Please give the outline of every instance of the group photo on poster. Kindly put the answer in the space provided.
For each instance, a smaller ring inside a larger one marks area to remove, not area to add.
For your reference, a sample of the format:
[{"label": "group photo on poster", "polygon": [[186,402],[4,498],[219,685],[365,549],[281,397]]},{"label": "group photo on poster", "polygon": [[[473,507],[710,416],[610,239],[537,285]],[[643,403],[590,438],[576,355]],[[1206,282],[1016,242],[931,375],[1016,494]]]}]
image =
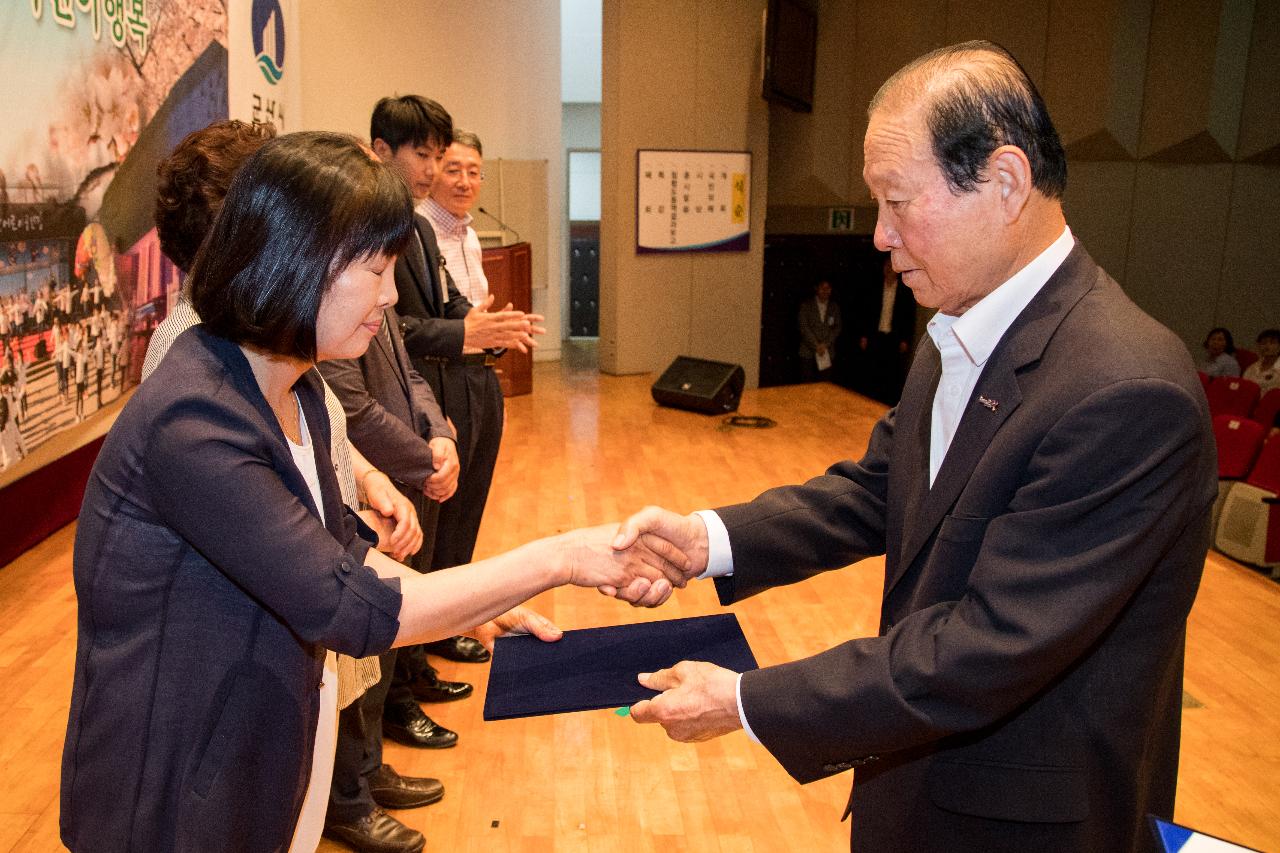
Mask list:
[{"label": "group photo on poster", "polygon": [[139,381],[141,362],[151,332],[166,314],[180,284],[177,270],[161,253],[151,224],[156,163],[187,133],[227,114],[226,9],[219,0],[134,0],[130,2],[31,0],[7,5],[0,17],[0,111],[7,117],[0,129],[0,483],[9,481],[20,464],[54,436],[93,419]]}]

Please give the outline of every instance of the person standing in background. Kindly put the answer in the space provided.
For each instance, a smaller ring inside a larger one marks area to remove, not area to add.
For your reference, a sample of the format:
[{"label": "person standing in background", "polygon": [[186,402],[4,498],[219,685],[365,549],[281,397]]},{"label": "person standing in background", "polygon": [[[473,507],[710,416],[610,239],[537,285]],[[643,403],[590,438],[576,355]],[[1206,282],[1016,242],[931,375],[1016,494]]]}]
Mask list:
[{"label": "person standing in background", "polygon": [[[476,505],[468,484],[476,469],[472,451],[501,433],[501,407],[494,420],[493,401],[501,402],[501,393],[493,367],[500,349],[515,346],[527,352],[543,318],[514,310],[488,311],[492,298],[475,307],[459,291],[445,264],[431,223],[419,214],[408,246],[396,261],[395,278],[399,299],[397,310],[403,341],[415,369],[426,380],[457,435],[460,472],[458,492],[442,507],[432,569],[469,562],[484,505]],[[370,138],[374,152],[401,176],[417,205],[428,197],[453,136],[452,117],[439,103],[418,95],[382,98],[375,106],[370,121]],[[408,745],[422,746],[437,727],[413,701],[446,701],[470,695],[471,685],[439,680],[421,648],[399,651],[396,676],[385,703],[384,734]],[[450,639],[449,644],[463,660],[485,660],[488,654],[467,639]]]},{"label": "person standing in background", "polygon": [[855,389],[887,405],[895,405],[900,398],[908,366],[915,327],[916,302],[909,289],[893,269],[890,256],[885,255],[880,286],[867,289],[858,314],[859,350],[854,381]]},{"label": "person standing in background", "polygon": [[[469,380],[468,430],[459,429],[459,452],[462,468],[457,496],[441,507],[441,524],[451,535],[439,544],[433,563],[436,569],[463,563],[471,559],[494,473],[505,421],[505,405],[500,385],[490,362],[505,353],[505,348],[484,349],[463,344],[463,356]],[[416,211],[431,224],[444,267],[460,294],[475,308],[485,309],[492,303],[489,285],[483,267],[483,253],[470,211],[475,205],[484,180],[483,147],[477,134],[454,127],[452,139],[435,174],[429,195],[417,203]],[[427,645],[427,651],[459,662],[482,662],[488,659],[487,651],[475,647],[469,638],[457,637]]]},{"label": "person standing in background", "polygon": [[835,357],[835,342],[842,330],[840,307],[831,300],[832,286],[828,280],[824,279],[819,281],[815,288],[814,298],[801,304],[798,314],[800,338],[799,354],[801,358],[802,381],[809,382],[830,379]]}]

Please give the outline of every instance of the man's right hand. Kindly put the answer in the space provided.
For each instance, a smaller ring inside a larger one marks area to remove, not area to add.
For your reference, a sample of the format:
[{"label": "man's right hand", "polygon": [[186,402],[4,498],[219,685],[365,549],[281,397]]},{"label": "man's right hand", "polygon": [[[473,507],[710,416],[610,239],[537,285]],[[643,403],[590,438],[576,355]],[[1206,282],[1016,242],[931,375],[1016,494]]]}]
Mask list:
[{"label": "man's right hand", "polygon": [[[708,559],[708,536],[706,526],[702,519],[695,514],[683,516],[656,506],[649,506],[632,515],[620,525],[611,545],[616,551],[624,551],[645,538],[662,540],[687,557],[689,562],[685,574],[686,578],[694,578],[706,571]],[[617,596],[617,589],[605,586],[599,590],[606,595]]]},{"label": "man's right hand", "polygon": [[464,316],[464,347],[481,349],[502,348],[514,348],[525,354],[537,346],[533,338],[534,334],[545,334],[546,329],[537,324],[544,322],[544,316],[513,310],[509,302],[502,311],[490,311],[494,296],[490,294],[482,304],[475,307]]},{"label": "man's right hand", "polygon": [[556,547],[559,564],[566,571],[560,582],[592,587],[635,606],[655,607],[665,602],[675,588],[684,587],[691,576],[689,558],[663,537],[639,533],[626,548],[613,547],[617,529],[610,524],[571,531],[548,540]]}]

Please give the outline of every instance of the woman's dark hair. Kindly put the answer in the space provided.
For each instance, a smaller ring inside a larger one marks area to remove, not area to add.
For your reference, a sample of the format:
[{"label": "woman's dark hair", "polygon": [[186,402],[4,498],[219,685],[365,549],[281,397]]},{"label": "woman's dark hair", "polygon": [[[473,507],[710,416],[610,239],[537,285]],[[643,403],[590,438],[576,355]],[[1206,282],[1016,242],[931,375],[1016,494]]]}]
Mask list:
[{"label": "woman's dark hair", "polygon": [[1271,340],[1280,342],[1280,329],[1268,328],[1259,332],[1256,339],[1256,343],[1260,344],[1266,340]]},{"label": "woman's dark hair", "polygon": [[1224,327],[1213,327],[1207,334],[1203,346],[1207,347],[1209,339],[1216,333],[1222,333],[1225,339],[1226,343],[1224,352],[1228,354],[1235,354],[1235,349],[1233,337],[1230,331]]},{"label": "woman's dark hair", "polygon": [[184,272],[189,272],[197,252],[221,206],[231,179],[244,161],[277,132],[272,125],[263,123],[248,124],[238,120],[222,120],[187,135],[157,167],[157,195],[154,216],[162,251]]},{"label": "woman's dark hair", "polygon": [[405,144],[418,145],[426,143],[447,147],[453,139],[453,123],[450,114],[437,102],[419,95],[407,95],[396,97],[385,97],[378,101],[371,116],[370,140],[382,140],[395,152]]},{"label": "woman's dark hair", "polygon": [[888,94],[906,83],[915,86],[916,93],[927,98],[925,113],[934,155],[953,193],[970,192],[987,179],[985,174],[988,158],[1001,145],[1012,145],[1023,151],[1030,164],[1033,186],[1048,198],[1061,199],[1066,187],[1067,163],[1064,149],[1042,98],[1026,71],[1006,49],[992,42],[977,40],[940,48],[917,59],[893,75],[873,97],[868,113],[874,112]]},{"label": "woman's dark hair", "polygon": [[399,255],[412,233],[412,202],[403,180],[387,166],[372,159],[369,150],[353,136],[327,132],[299,132],[269,140],[245,162],[232,181],[221,209],[191,271],[193,306],[207,328],[221,337],[283,355],[316,359],[316,321],[321,302],[334,277],[353,262],[376,254]]}]

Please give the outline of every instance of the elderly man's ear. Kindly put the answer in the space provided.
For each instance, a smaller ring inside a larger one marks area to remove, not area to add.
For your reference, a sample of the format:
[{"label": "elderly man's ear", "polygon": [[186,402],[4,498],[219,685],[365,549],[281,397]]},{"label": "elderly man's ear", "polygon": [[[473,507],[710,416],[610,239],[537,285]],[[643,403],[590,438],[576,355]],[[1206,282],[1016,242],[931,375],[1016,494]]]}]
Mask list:
[{"label": "elderly man's ear", "polygon": [[1015,222],[1020,216],[1033,190],[1031,168],[1025,153],[1016,146],[1006,145],[998,148],[992,153],[990,174],[994,175],[1000,194],[1000,203],[1007,225]]}]

